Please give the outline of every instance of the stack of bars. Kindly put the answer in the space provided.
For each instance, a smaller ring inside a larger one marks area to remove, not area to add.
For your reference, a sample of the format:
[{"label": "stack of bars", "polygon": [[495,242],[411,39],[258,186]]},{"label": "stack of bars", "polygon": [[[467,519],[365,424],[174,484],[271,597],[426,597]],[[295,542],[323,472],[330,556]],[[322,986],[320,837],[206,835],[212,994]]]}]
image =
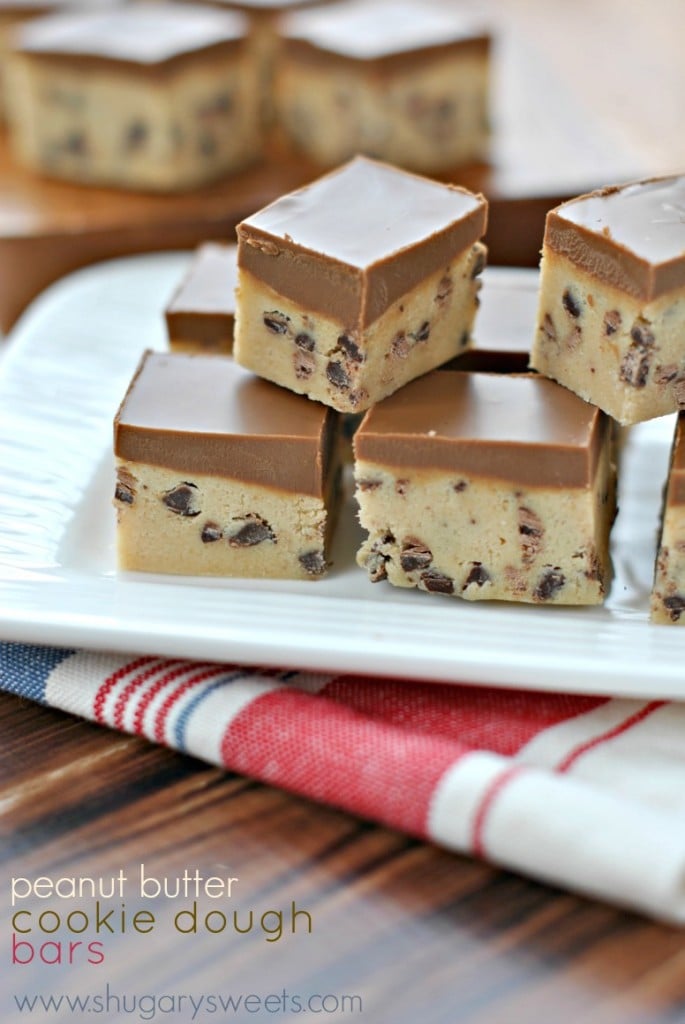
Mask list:
[{"label": "stack of bars", "polygon": [[[685,269],[676,211],[685,199],[685,179],[673,178],[601,191],[565,204],[548,214],[539,289],[538,331],[530,354],[530,370],[504,351],[501,362],[471,345],[486,247],[487,204],[484,197],[359,156],[306,187],[282,197],[238,225],[238,246],[204,245],[166,310],[171,353],[146,352],[115,418],[119,558],[121,569],[230,576],[318,579],[329,569],[331,536],[341,507],[341,473],[347,457],[353,458],[359,521],[367,534],[356,557],[371,581],[473,600],[504,600],[549,605],[597,605],[605,599],[611,583],[610,534],[616,511],[616,426],[677,411],[682,405],[685,351],[678,329]],[[652,602],[653,621],[685,622],[685,445],[681,415],[674,446]],[[353,429],[353,456],[344,450]]]}]

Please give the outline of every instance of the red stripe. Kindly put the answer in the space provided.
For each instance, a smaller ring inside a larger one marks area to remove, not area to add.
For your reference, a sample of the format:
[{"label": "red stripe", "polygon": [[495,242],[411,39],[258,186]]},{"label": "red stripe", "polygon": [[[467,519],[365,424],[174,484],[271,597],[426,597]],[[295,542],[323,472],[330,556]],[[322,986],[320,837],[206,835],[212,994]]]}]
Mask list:
[{"label": "red stripe", "polygon": [[321,692],[327,697],[372,719],[400,726],[406,731],[429,734],[457,741],[471,748],[487,750],[507,756],[513,756],[537,734],[561,722],[586,713],[607,702],[609,698],[603,697],[426,683],[419,685],[406,681],[382,680],[363,677],[342,677],[332,680]]},{"label": "red stripe", "polygon": [[244,708],[227,727],[220,749],[223,764],[229,769],[300,794],[317,801],[344,808],[359,816],[377,820],[415,835],[426,836],[428,810],[436,785],[446,770],[470,751],[458,742],[426,734],[416,734],[391,724],[375,721],[326,697],[315,697],[294,689],[284,688],[261,695]]},{"label": "red stripe", "polygon": [[135,710],[131,732],[140,735],[144,735],[143,722],[145,713],[157,694],[167,685],[183,674],[195,668],[207,669],[216,667],[208,663],[195,664],[190,662],[184,662],[177,668],[167,673],[149,686],[143,694]]},{"label": "red stripe", "polygon": [[131,672],[135,671],[145,665],[158,660],[150,656],[146,656],[138,659],[123,666],[106,678],[97,691],[93,703],[93,711],[95,720],[100,723],[104,723],[105,719],[104,711],[107,698],[118,682]]},{"label": "red stripe", "polygon": [[557,767],[557,771],[562,773],[566,772],[576,763],[579,758],[589,751],[625,733],[648,717],[669,702],[663,700],[651,702],[615,726],[601,734],[590,739],[579,745],[566,756]]},{"label": "red stripe", "polygon": [[177,661],[161,661],[142,672],[129,681],[117,697],[111,718],[112,727],[123,731],[125,713],[133,694],[144,686],[146,682],[159,672],[168,672],[170,665],[183,665],[188,663]]},{"label": "red stripe", "polygon": [[165,739],[166,724],[170,713],[175,704],[190,690],[213,676],[220,676],[229,670],[227,666],[221,665],[197,673],[183,682],[166,697],[155,715],[153,737],[156,742],[163,743]]},{"label": "red stripe", "polygon": [[486,859],[487,855],[484,839],[484,833],[486,822],[495,801],[507,784],[521,773],[527,769],[525,765],[516,764],[508,767],[494,778],[486,790],[477,808],[473,823],[471,844],[474,855]]}]

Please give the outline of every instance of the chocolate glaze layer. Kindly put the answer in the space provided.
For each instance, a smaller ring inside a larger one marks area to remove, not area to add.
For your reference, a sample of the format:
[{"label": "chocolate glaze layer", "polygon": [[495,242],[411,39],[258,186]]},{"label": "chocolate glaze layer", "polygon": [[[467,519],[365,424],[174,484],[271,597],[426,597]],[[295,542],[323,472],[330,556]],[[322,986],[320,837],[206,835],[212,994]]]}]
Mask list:
[{"label": "chocolate glaze layer", "polygon": [[328,469],[328,455],[337,418],[333,411],[258,378],[236,365],[230,357],[155,353],[145,352],[114,420],[114,455],[127,461],[166,467],[188,475],[193,473],[219,476],[291,492],[323,497]]},{"label": "chocolate glaze layer", "polygon": [[375,66],[378,71],[434,59],[444,53],[452,53],[456,50],[486,56],[489,49],[489,34],[457,12],[428,7],[423,3],[402,2],[389,4],[371,3],[366,0],[351,0],[351,2],[334,4],[327,9],[296,12],[284,17],[279,32],[287,41],[286,54],[309,61],[330,64],[331,60],[356,61]]},{"label": "chocolate glaze layer", "polygon": [[685,412],[681,412],[677,418],[671,456],[667,495],[667,503],[671,505],[685,505]]},{"label": "chocolate glaze layer", "polygon": [[487,202],[484,197],[451,185],[445,185],[364,157],[358,157],[305,187],[280,198],[238,225],[238,265],[278,292],[306,308],[332,316],[349,329],[367,327],[395,301],[429,275],[448,264],[484,235],[487,219]]},{"label": "chocolate glaze layer", "polygon": [[592,484],[598,457],[609,431],[609,417],[551,380],[535,375],[508,376],[480,373],[448,373],[435,371],[411,383],[367,413],[354,439],[355,458],[384,466],[423,471],[432,469],[507,481],[524,486],[552,488],[586,488]]},{"label": "chocolate glaze layer", "polygon": [[591,275],[644,301],[649,301],[671,291],[685,286],[685,176],[679,175],[608,187],[574,199],[548,212],[543,246],[564,256]]},{"label": "chocolate glaze layer", "polygon": [[247,19],[240,13],[178,3],[157,3],[125,6],[113,9],[61,14],[29,22],[20,28],[14,40],[14,49],[22,53],[66,61],[102,61],[139,67],[154,67],[201,52],[235,46],[244,42],[249,28]]}]

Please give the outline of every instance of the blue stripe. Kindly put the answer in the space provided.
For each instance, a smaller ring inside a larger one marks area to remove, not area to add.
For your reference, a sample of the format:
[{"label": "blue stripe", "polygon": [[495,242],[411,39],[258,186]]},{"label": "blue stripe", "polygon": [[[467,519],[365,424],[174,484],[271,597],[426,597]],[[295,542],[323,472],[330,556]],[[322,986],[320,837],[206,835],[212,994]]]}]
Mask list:
[{"label": "blue stripe", "polygon": [[176,722],[174,730],[174,746],[182,752],[186,752],[186,731],[189,720],[203,701],[212,693],[218,689],[234,682],[251,673],[244,671],[237,671],[229,675],[219,678],[196,694],[193,698],[182,710]]},{"label": "blue stripe", "polygon": [[0,689],[42,703],[46,703],[45,694],[47,682],[53,670],[60,664],[76,652],[71,649],[44,647],[8,642],[0,642]]}]

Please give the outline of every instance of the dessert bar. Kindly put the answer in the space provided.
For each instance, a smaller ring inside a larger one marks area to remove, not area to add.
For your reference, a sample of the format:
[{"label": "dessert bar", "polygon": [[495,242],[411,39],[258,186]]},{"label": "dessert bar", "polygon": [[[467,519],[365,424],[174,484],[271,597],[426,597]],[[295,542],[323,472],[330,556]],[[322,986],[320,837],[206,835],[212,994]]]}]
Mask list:
[{"label": "dessert bar", "polygon": [[208,242],[198,247],[193,256],[188,271],[172,296],[164,311],[170,349],[174,352],[231,354],[233,346],[235,303],[234,295],[237,275],[236,246]]},{"label": "dessert bar", "polygon": [[538,371],[557,380],[626,425],[673,412],[685,406],[685,176],[674,176],[599,190],[566,203],[547,213],[542,257],[539,312],[530,365]]},{"label": "dessert bar", "polygon": [[114,503],[117,510],[118,565],[121,569],[165,573],[251,577],[317,579],[325,575],[329,561],[328,550],[339,492],[339,450],[336,413],[252,376],[227,357],[145,352],[114,421],[114,443],[117,473]]},{"label": "dessert bar", "polygon": [[424,376],[368,412],[355,436],[355,475],[360,524],[369,533],[356,558],[374,583],[385,579],[395,585],[474,600],[496,599],[547,604],[601,604],[608,590],[610,574],[609,537],[615,510],[615,476],[611,458],[610,418],[554,382],[532,375],[437,372]]},{"label": "dessert bar", "polygon": [[238,288],[236,294],[235,359],[259,375],[344,412],[361,412],[415,378],[469,348],[486,250],[480,240],[486,228],[487,204],[483,197],[454,186],[441,184],[361,156],[312,184],[279,199],[238,225]]},{"label": "dessert bar", "polygon": [[295,12],[284,18],[281,27],[282,41],[276,64],[275,100],[284,136],[290,144],[322,166],[333,166],[359,152],[419,171],[433,173],[487,158],[489,139],[488,102],[490,40],[487,31],[473,25],[460,12],[416,2],[370,3],[365,0],[353,0],[318,9]]},{"label": "dessert bar", "polygon": [[261,153],[257,72],[248,38],[248,22],[241,14],[181,3],[131,4],[110,10],[68,14],[34,20],[18,30],[7,68],[8,120],[12,147],[20,162],[38,172],[79,182],[164,191],[190,188],[218,178],[255,160]]}]

